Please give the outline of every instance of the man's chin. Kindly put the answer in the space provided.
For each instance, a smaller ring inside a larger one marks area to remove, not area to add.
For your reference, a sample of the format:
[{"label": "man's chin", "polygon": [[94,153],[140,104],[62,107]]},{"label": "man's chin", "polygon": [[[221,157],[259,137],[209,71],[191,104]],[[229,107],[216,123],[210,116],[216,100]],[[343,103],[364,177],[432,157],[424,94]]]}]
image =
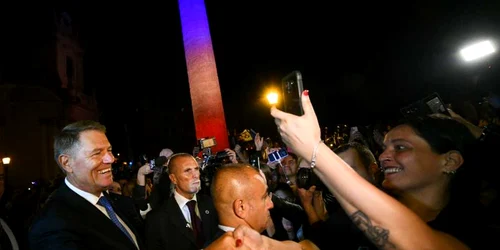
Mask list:
[{"label": "man's chin", "polygon": [[192,189],[193,193],[198,193],[201,189],[201,185],[196,186],[198,187],[193,187]]}]

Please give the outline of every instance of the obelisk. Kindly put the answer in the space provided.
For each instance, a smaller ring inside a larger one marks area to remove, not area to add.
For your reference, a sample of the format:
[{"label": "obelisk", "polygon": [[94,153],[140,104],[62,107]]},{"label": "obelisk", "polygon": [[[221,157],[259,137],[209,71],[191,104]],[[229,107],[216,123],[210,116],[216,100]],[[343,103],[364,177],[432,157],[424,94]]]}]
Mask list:
[{"label": "obelisk", "polygon": [[221,94],[212,44],[204,0],[178,0],[179,6],[182,29],[183,41],[190,88],[190,93],[197,139],[209,137],[215,137],[217,142],[217,146],[213,148],[214,152],[220,151],[229,146],[228,137]]}]

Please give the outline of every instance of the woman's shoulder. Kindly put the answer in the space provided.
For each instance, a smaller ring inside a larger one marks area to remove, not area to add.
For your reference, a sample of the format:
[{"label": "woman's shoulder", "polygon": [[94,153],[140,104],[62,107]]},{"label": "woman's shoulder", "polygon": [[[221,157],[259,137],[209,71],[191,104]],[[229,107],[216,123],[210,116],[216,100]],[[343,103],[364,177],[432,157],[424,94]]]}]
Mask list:
[{"label": "woman's shoulder", "polygon": [[498,234],[498,230],[491,226],[487,217],[486,209],[484,207],[479,201],[457,201],[453,202],[450,202],[439,214],[433,221],[428,222],[428,225],[435,230],[446,233],[460,240],[473,249],[482,249],[481,246],[487,246],[489,241],[493,236]]}]

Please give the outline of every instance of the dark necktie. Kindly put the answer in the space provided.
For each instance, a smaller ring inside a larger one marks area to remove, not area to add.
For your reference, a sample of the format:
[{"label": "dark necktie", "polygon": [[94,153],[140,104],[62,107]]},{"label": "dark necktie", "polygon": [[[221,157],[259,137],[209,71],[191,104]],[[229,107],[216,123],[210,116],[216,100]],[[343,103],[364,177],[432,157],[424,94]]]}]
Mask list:
[{"label": "dark necktie", "polygon": [[132,237],[125,228],[120,222],[109,201],[105,196],[101,196],[98,201],[97,203],[105,208],[112,222],[132,241],[132,242],[135,246],[135,243]]},{"label": "dark necktie", "polygon": [[205,241],[203,232],[202,227],[202,223],[200,219],[196,214],[195,210],[196,202],[195,200],[192,200],[187,203],[190,212],[191,222],[192,227],[193,231],[196,241],[197,244],[200,249],[203,247]]}]

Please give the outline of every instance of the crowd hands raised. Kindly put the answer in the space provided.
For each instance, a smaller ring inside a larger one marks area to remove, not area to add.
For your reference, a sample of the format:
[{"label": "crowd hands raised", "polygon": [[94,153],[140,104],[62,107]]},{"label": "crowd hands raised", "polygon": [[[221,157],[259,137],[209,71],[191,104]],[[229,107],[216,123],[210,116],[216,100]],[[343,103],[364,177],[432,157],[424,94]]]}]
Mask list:
[{"label": "crowd hands raised", "polygon": [[[126,188],[113,180],[109,171],[114,157],[102,125],[94,122],[82,122],[70,125],[64,129],[62,141],[74,140],[73,144],[55,143],[56,161],[67,176],[61,188],[48,201],[30,229],[30,245],[33,249],[304,249],[484,249],[498,233],[498,221],[486,216],[498,216],[484,210],[484,204],[494,208],[498,202],[494,199],[479,200],[477,193],[480,180],[492,183],[483,173],[494,167],[487,163],[500,147],[498,131],[479,127],[449,109],[451,117],[436,115],[406,120],[386,131],[373,131],[371,138],[351,134],[348,140],[341,134],[334,135],[334,144],[322,133],[307,90],[302,95],[303,116],[295,116],[272,107],[271,112],[283,144],[264,139],[259,133],[226,151],[226,157],[215,165],[203,165],[203,156],[162,150],[163,161],[157,161],[161,170],[154,170],[148,162],[137,169],[134,186],[126,195],[116,191]],[[117,214],[94,202],[106,196]],[[89,215],[85,220],[73,217],[75,213]],[[287,154],[275,154],[283,149]],[[117,219],[122,226],[115,226]],[[88,155],[93,150],[99,153]]]}]

